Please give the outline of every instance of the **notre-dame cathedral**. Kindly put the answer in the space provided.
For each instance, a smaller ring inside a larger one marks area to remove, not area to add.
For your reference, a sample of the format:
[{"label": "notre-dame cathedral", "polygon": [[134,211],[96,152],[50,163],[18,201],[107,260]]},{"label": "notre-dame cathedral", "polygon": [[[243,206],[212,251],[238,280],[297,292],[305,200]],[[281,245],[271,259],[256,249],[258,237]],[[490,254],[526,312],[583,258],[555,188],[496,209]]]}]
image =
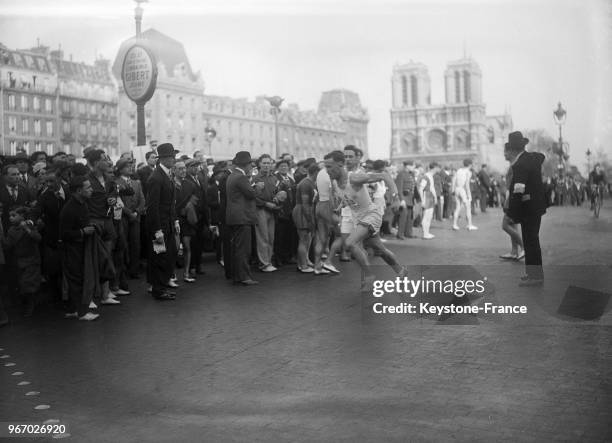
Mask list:
[{"label": "notre-dame cathedral", "polygon": [[424,64],[414,62],[394,66],[392,80],[392,97],[391,120],[392,138],[390,150],[391,161],[413,160],[424,164],[435,160],[444,165],[459,166],[464,158],[471,158],[475,164],[486,163],[498,170],[504,169],[503,148],[508,133],[512,131],[512,119],[508,113],[497,116],[486,116],[486,104],[482,101],[482,73],[477,63],[470,57],[448,63],[444,78],[445,82],[445,104],[431,104],[431,85],[428,69]]}]

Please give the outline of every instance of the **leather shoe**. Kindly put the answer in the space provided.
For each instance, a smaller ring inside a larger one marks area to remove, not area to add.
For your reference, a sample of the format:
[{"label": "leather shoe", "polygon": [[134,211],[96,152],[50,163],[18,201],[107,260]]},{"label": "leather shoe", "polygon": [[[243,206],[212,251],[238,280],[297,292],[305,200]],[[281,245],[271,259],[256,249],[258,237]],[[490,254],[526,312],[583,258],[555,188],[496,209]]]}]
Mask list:
[{"label": "leather shoe", "polygon": [[176,298],[175,296],[169,293],[162,293],[160,294],[152,296],[157,300],[162,301],[175,300]]},{"label": "leather shoe", "polygon": [[259,282],[251,279],[247,279],[249,280],[240,281],[239,283],[246,286],[256,285],[260,283]]}]

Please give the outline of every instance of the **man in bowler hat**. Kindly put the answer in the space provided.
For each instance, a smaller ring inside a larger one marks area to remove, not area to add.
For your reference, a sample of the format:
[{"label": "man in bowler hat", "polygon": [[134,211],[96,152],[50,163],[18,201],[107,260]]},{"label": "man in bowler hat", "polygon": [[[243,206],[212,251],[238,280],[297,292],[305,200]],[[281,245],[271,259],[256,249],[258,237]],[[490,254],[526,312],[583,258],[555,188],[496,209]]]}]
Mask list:
[{"label": "man in bowler hat", "polygon": [[149,256],[147,271],[147,278],[152,287],[152,296],[158,300],[175,300],[175,294],[169,290],[167,285],[173,273],[177,255],[176,234],[180,232],[175,206],[175,189],[172,179],[172,169],[175,163],[176,151],[171,143],[163,143],[157,147],[158,163],[148,181],[146,203],[147,224]]},{"label": "man in bowler hat", "polygon": [[[250,183],[249,178],[252,169],[250,152],[240,150],[232,161],[235,166],[226,183],[226,224],[229,228],[230,242],[230,257],[225,257],[226,261],[231,260],[231,271],[234,284],[254,285],[259,283],[252,278],[249,263],[252,246],[251,237],[251,227],[257,223],[257,219],[255,202],[256,190]],[[253,185],[260,190],[264,187],[262,182]]]},{"label": "man in bowler hat", "polygon": [[508,142],[505,146],[509,154],[512,172],[512,179],[510,185],[510,199],[507,216],[516,223],[520,223],[524,245],[526,270],[526,276],[521,278],[520,286],[539,286],[543,284],[542,256],[539,238],[539,233],[542,215],[546,213],[545,188],[542,182],[542,166],[545,156],[538,152],[526,152],[525,147],[529,141],[520,131],[509,133]]}]

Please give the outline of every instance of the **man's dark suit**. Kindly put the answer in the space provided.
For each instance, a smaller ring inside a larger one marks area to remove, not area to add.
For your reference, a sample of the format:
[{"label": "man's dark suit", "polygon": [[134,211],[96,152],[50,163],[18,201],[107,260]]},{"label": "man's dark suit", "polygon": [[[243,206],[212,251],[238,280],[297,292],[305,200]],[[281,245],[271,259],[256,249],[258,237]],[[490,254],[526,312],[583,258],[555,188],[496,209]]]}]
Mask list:
[{"label": "man's dark suit", "polygon": [[[173,273],[177,254],[177,247],[175,239],[175,222],[176,218],[175,199],[175,187],[169,176],[158,165],[151,175],[147,184],[146,211],[147,216],[146,221],[147,225],[149,256],[147,271],[148,282],[152,285],[153,296],[158,296],[164,293],[167,284]],[[156,254],[153,250],[153,242],[155,238],[155,233],[160,230],[163,232],[165,245],[167,250],[165,253]]]},{"label": "man's dark suit", "polygon": [[208,230],[209,221],[208,206],[206,195],[205,185],[201,180],[201,174],[199,173],[195,178],[187,173],[185,180],[192,184],[198,199],[197,211],[198,219],[198,223],[196,227],[196,234],[192,241],[192,258],[191,267],[199,272],[199,268],[201,264],[201,258],[203,250],[205,237],[204,234],[204,229]]},{"label": "man's dark suit", "polygon": [[31,202],[33,198],[27,188],[23,184],[19,183],[17,186],[17,197],[15,200],[10,194],[6,184],[3,181],[0,185],[0,202],[3,207],[2,217],[1,220],[5,233],[7,232],[10,226],[9,219],[9,212],[11,207],[16,206],[24,206]]},{"label": "man's dark suit", "polygon": [[481,212],[486,212],[487,205],[489,197],[490,179],[488,173],[483,169],[481,169],[478,174],[479,183],[480,187],[480,200]]},{"label": "man's dark suit", "polygon": [[542,182],[542,164],[545,158],[543,154],[536,152],[529,152],[523,151],[512,165],[512,180],[510,186],[510,200],[507,215],[516,222],[521,223],[522,234],[525,252],[525,260],[527,276],[531,279],[543,279],[541,248],[539,240],[539,232],[542,216],[546,211],[545,188]]},{"label": "man's dark suit", "polygon": [[243,172],[236,167],[227,180],[226,189],[227,196],[226,219],[226,224],[229,226],[231,259],[232,263],[232,277],[234,282],[243,282],[249,280],[253,280],[250,272],[249,259],[251,252],[251,227],[256,224],[255,191],[251,186],[249,180]]}]

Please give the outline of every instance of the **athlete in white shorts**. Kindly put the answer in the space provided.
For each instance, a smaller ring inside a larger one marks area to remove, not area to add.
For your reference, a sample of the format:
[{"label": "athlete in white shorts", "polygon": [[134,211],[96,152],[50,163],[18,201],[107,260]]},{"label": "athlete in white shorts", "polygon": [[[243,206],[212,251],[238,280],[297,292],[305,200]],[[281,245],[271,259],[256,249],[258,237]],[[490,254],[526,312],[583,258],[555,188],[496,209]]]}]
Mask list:
[{"label": "athlete in white shorts", "polygon": [[[340,211],[340,235],[336,237],[330,248],[328,257],[323,263],[323,268],[331,272],[338,273],[341,271],[333,264],[333,259],[338,251],[342,251],[341,256],[341,261],[351,261],[345,247],[345,241],[354,229],[354,225],[352,212],[350,208],[346,203],[344,197],[346,186],[340,187],[334,181],[333,194],[336,196],[341,207],[336,209]],[[364,172],[360,165],[363,154],[362,150],[352,145],[348,145],[344,147],[345,171],[347,177],[356,172]]]},{"label": "athlete in white shorts", "polygon": [[467,221],[468,223],[467,230],[477,230],[478,228],[472,224],[471,204],[472,196],[471,197],[470,182],[471,174],[470,167],[473,162],[469,159],[465,159],[463,162],[464,167],[457,170],[452,187],[454,191],[456,205],[453,218],[453,230],[459,230],[460,228],[457,224],[461,209],[462,206],[465,207]]},{"label": "athlete in white shorts", "polygon": [[361,290],[369,290],[371,285],[375,278],[368,260],[367,255],[361,246],[362,242],[366,241],[383,259],[389,265],[401,276],[407,271],[398,262],[394,254],[384,246],[378,234],[382,224],[383,212],[379,203],[373,202],[365,185],[383,180],[393,182],[388,173],[353,173],[350,178],[346,188],[345,198],[352,211],[355,228],[346,240],[346,244],[360,266],[364,274],[364,279]]}]

